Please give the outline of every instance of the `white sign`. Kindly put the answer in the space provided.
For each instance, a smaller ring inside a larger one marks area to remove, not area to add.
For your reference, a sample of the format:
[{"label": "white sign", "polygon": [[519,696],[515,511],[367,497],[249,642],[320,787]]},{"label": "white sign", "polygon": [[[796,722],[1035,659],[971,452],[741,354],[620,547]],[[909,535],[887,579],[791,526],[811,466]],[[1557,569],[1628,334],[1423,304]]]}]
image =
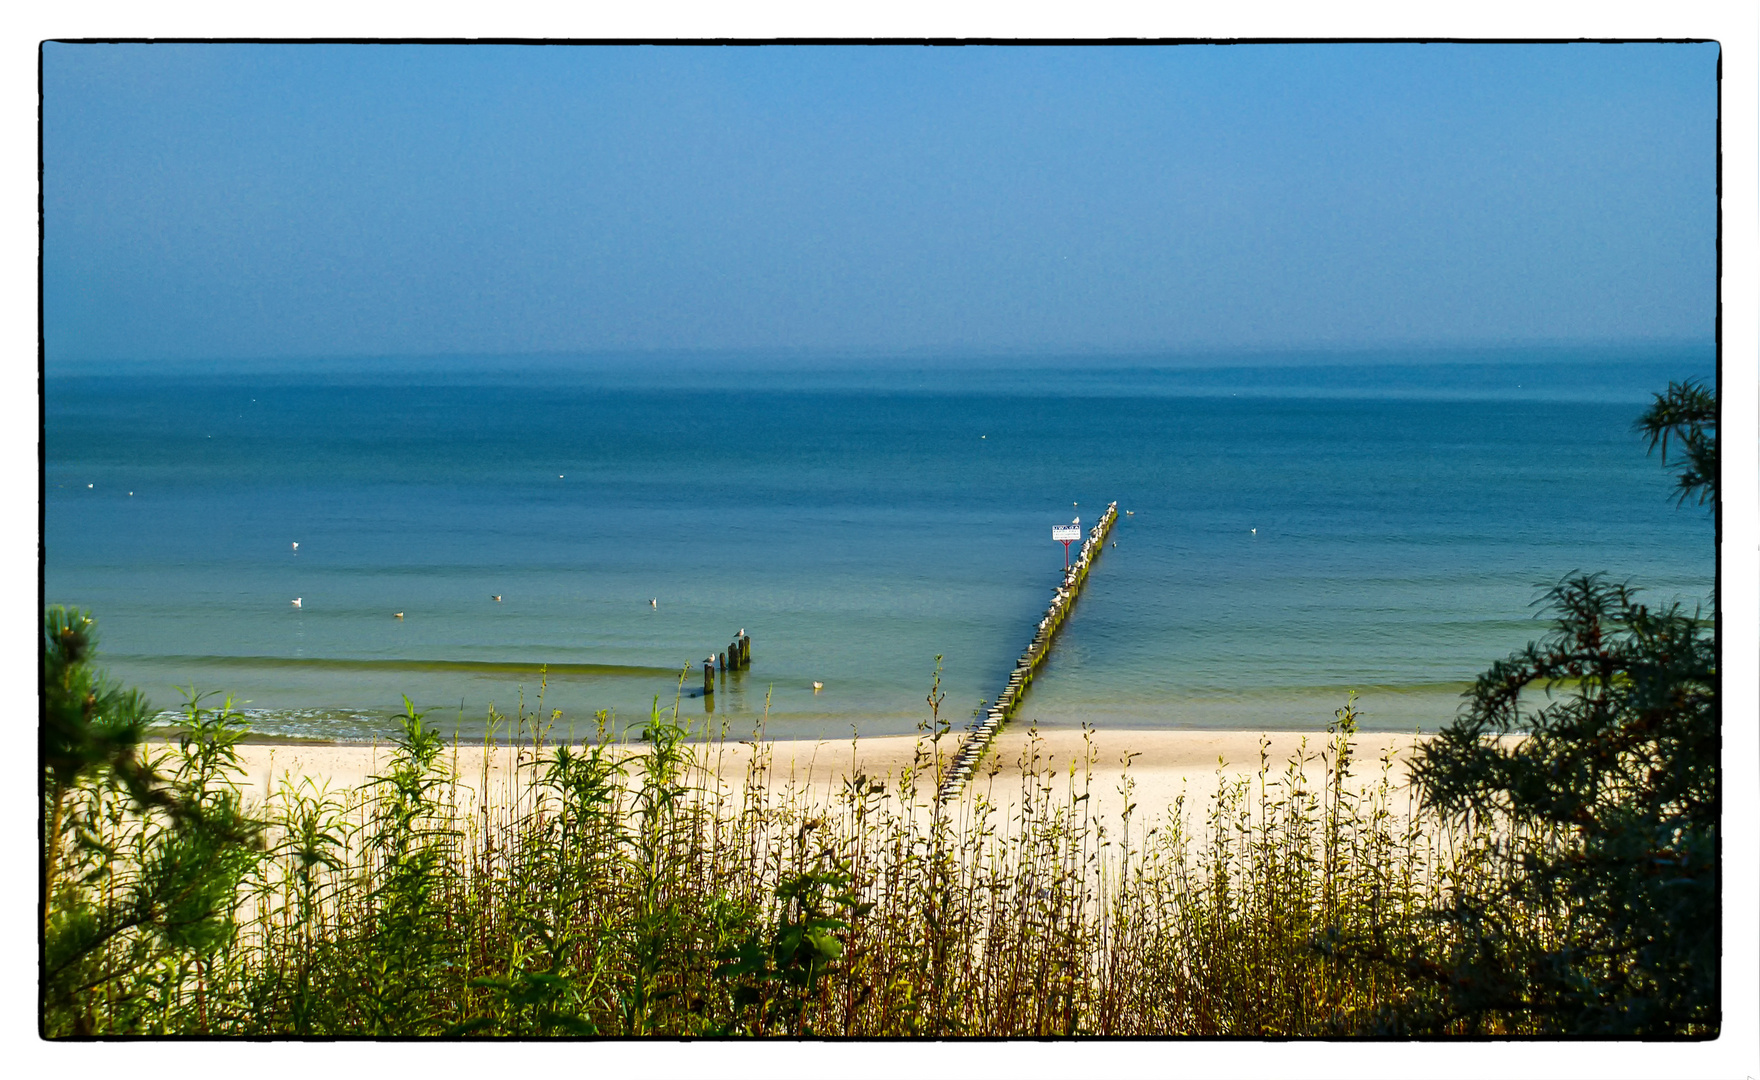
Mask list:
[{"label": "white sign", "polygon": [[1072,542],[1080,540],[1082,534],[1079,525],[1059,525],[1052,528],[1053,540],[1057,542]]}]

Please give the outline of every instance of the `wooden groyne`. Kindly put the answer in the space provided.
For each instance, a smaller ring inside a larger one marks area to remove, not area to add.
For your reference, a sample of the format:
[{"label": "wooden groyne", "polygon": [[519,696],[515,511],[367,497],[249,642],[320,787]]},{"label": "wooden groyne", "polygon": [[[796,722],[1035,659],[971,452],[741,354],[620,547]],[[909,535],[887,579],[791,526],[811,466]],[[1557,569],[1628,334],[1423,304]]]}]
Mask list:
[{"label": "wooden groyne", "polygon": [[715,689],[715,677],[718,666],[721,672],[748,670],[751,664],[751,639],[742,628],[725,650],[707,657],[703,663],[703,697],[712,699]]},{"label": "wooden groyne", "polygon": [[938,797],[944,801],[960,795],[992,739],[1016,713],[1028,687],[1047,656],[1055,636],[1070,612],[1117,517],[1117,504],[1115,500],[1110,504],[1084,540],[1079,556],[1071,563],[1033,635],[995,701],[987,707],[982,718],[968,731],[938,792]]}]

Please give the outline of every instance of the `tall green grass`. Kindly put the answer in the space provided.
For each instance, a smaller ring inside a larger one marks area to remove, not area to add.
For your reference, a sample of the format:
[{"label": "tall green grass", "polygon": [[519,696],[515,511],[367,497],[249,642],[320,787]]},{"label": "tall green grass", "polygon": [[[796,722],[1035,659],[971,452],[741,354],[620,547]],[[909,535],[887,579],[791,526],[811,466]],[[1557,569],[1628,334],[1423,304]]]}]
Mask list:
[{"label": "tall green grass", "polygon": [[[1380,1030],[1390,1011],[1418,1006],[1436,990],[1418,959],[1447,952],[1449,925],[1430,917],[1462,889],[1506,873],[1522,839],[1493,821],[1439,822],[1416,806],[1393,760],[1356,761],[1354,705],[1315,747],[1220,786],[1203,805],[1138,806],[1129,770],[1101,773],[1093,755],[1063,770],[1046,766],[1036,733],[1027,739],[1017,783],[993,761],[954,803],[935,800],[943,760],[939,716],[925,723],[914,761],[897,776],[848,775],[836,789],[772,780],[769,744],[692,728],[656,703],[637,743],[610,740],[603,714],[595,738],[557,744],[532,714],[489,718],[520,778],[493,789],[487,752],[476,775],[461,775],[460,754],[408,702],[397,740],[367,786],[335,792],[293,781],[244,813],[236,745],[239,716],[191,704],[187,736],[154,764],[248,825],[233,844],[209,844],[225,868],[193,873],[181,923],[137,910],[164,871],[183,825],[96,775],[70,791],[50,920],[86,919],[96,929],[71,969],[49,968],[42,1005],[45,1035],[166,1034],[332,1036],[765,1036],[1326,1035]],[[1376,941],[1411,964],[1367,963],[1340,942]],[[1118,814],[1093,809],[1104,784],[1124,795]],[[1558,932],[1543,914],[1530,914],[1533,935]]]}]

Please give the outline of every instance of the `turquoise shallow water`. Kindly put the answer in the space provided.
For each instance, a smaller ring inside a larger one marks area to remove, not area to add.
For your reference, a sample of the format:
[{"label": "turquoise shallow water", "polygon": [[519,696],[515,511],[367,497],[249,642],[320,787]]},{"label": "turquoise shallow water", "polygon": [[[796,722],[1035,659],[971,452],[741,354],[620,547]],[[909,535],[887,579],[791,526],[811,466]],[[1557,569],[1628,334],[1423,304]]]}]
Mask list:
[{"label": "turquoise shallow water", "polygon": [[1537,633],[1530,606],[1539,586],[1575,569],[1601,569],[1647,586],[1653,599],[1705,603],[1714,581],[1712,530],[1704,510],[1671,506],[1668,477],[1629,429],[1649,389],[1712,370],[1709,351],[1628,352],[1449,362],[1139,366],[777,367],[740,373],[726,366],[522,370],[489,360],[385,371],[50,375],[46,387],[45,599],[88,607],[98,617],[106,666],[170,707],[184,685],[233,693],[263,731],[354,739],[378,734],[404,694],[475,736],[489,707],[562,709],[559,731],[591,729],[596,708],[629,720],[678,695],[678,671],[747,629],[756,663],[705,701],[686,678],[682,709],[748,730],[767,707],[774,736],[915,731],[939,653],[946,712],[961,722],[1002,680],[1054,586],[1063,557],[1049,526],[1117,500],[1128,510],[1024,710],[1044,724],[1317,727],[1357,687],[1371,728],[1433,728],[1448,719],[1466,680]]}]

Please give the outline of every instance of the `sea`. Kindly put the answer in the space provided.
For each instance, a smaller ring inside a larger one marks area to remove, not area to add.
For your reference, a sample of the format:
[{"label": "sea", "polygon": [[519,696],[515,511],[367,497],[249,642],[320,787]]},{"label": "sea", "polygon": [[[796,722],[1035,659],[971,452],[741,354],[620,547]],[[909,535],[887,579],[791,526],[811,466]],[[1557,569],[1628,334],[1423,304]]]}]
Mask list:
[{"label": "sea", "polygon": [[[262,735],[343,741],[386,738],[406,701],[461,739],[630,733],[658,710],[731,737],[840,738],[914,733],[937,721],[961,728],[1001,687],[1059,581],[1066,553],[1050,528],[1119,505],[1119,521],[1017,722],[1025,726],[1323,730],[1354,693],[1364,730],[1435,730],[1451,721],[1476,674],[1545,632],[1544,588],[1577,571],[1641,585],[1649,601],[1711,612],[1716,578],[1714,523],[1706,507],[1675,505],[1671,477],[1631,425],[1669,380],[1716,377],[1712,346],[1637,345],[1461,351],[1299,352],[1177,357],[697,356],[359,358],[337,361],[49,366],[43,379],[43,601],[90,611],[108,675],[143,690],[170,723],[192,693],[239,710]],[[745,631],[754,662],[702,693],[702,662]]]}]

